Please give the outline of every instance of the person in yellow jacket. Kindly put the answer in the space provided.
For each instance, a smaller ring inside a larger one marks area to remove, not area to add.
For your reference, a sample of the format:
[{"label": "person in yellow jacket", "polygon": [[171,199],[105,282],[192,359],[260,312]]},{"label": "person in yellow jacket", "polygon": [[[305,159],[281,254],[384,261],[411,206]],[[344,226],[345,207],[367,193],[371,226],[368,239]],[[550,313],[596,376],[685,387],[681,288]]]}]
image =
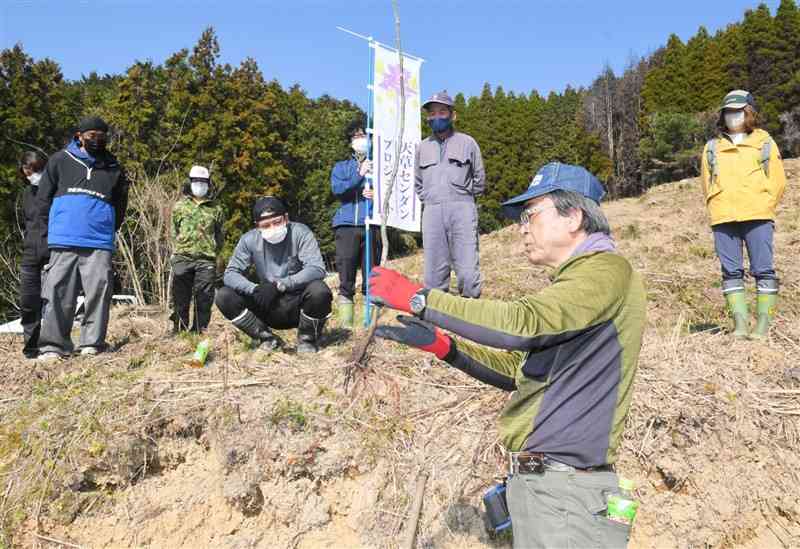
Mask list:
[{"label": "person in yellow jacket", "polygon": [[[734,90],[726,95],[719,110],[718,136],[709,140],[704,149],[701,161],[701,178],[713,232],[716,252],[721,264],[723,293],[734,320],[734,337],[766,338],[777,301],[778,281],[773,262],[773,242],[775,211],[785,189],[785,175],[778,147],[767,132],[757,127],[757,112],[752,94],[743,90]],[[756,279],[757,299],[757,321],[754,331],[750,334],[750,320],[744,285],[743,242],[746,247],[750,263],[750,273]]]}]

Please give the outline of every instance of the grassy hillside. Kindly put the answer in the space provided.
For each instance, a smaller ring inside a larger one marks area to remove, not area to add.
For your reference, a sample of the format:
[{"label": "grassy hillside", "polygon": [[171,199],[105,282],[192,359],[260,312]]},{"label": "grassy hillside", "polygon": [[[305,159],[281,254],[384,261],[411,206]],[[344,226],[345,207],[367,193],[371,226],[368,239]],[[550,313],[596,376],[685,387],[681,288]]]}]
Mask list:
[{"label": "grassy hillside", "polygon": [[[507,397],[418,352],[380,341],[371,348],[368,369],[358,371],[345,395],[343,383],[353,345],[363,331],[350,338],[332,322],[326,347],[318,356],[253,352],[215,312],[211,333],[213,351],[206,369],[185,367],[196,340],[168,337],[165,312],[121,307],[114,310],[110,338],[116,352],[45,366],[20,360],[20,340],[0,339],[0,547],[59,546],[104,547],[395,547],[407,520],[418,472],[429,474],[417,541],[418,547],[510,547],[509,540],[488,538],[480,517],[480,495],[503,471],[503,453],[497,439],[495,419]],[[727,333],[728,324],[719,288],[719,271],[699,189],[694,179],[662,186],[641,197],[604,205],[622,251],[645,277],[649,294],[648,323],[619,470],[637,482],[641,508],[630,547],[800,547],[800,333],[796,258],[800,250],[800,162],[787,161],[790,181],[777,223],[776,262],[783,282],[779,312],[769,342],[734,341]],[[486,297],[510,299],[546,285],[547,271],[527,265],[514,227],[485,236],[480,243]],[[421,279],[421,256],[394,262],[392,266]]]}]

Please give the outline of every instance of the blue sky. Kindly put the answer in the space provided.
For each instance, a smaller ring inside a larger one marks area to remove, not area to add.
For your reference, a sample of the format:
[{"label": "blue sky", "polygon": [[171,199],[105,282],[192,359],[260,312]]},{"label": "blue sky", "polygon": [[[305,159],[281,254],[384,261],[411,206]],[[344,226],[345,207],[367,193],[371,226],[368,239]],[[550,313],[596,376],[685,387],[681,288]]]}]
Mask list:
[{"label": "blue sky", "polygon": [[[222,60],[236,65],[247,56],[255,58],[265,76],[287,86],[298,82],[312,97],[326,93],[365,105],[368,55],[365,43],[335,29],[338,24],[388,44],[394,44],[394,23],[390,0],[195,0],[0,0],[0,47],[7,48],[19,42],[33,58],[49,57],[60,64],[66,77],[73,80],[94,70],[100,73],[121,73],[135,60],[150,59],[159,63],[181,48],[191,48],[206,25],[214,27],[220,40]],[[594,0],[440,0],[436,2],[417,0],[399,0],[404,50],[425,58],[421,79],[423,97],[442,88],[471,95],[479,94],[484,83],[502,84],[505,90],[527,93],[534,88],[543,94],[571,85],[588,85],[607,62],[619,73],[633,55],[645,55],[664,43],[672,31],[686,41],[703,24],[712,32],[742,18],[745,9],[756,7],[757,1],[725,0],[655,2],[636,0],[601,2]],[[769,0],[765,2],[775,12],[780,0]]]}]

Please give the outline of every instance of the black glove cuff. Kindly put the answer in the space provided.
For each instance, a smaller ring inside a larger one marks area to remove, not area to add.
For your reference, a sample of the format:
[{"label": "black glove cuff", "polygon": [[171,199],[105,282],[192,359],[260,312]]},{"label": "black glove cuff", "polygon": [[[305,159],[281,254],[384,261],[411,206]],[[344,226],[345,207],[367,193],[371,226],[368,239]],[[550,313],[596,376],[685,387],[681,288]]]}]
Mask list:
[{"label": "black glove cuff", "polygon": [[448,363],[452,365],[458,356],[458,352],[456,342],[451,336],[447,336],[450,340],[451,344],[450,349],[446,355],[441,359]]}]

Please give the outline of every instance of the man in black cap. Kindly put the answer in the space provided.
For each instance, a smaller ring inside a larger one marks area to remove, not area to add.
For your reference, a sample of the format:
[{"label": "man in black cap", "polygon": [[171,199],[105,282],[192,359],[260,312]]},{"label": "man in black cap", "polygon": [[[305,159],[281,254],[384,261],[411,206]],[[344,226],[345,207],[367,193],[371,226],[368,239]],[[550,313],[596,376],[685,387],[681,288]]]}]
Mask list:
[{"label": "man in black cap", "polygon": [[49,250],[50,258],[43,277],[43,318],[39,342],[41,360],[51,360],[70,355],[74,349],[70,334],[73,323],[78,293],[83,288],[85,311],[81,329],[80,344],[81,354],[92,355],[104,349],[113,287],[112,258],[116,231],[122,226],[128,199],[128,181],[116,158],[106,151],[108,125],[100,117],[89,117],[81,120],[76,135],[66,148],[50,157],[41,180],[36,198],[38,232],[43,241],[40,247],[43,254]]},{"label": "man in black cap", "polygon": [[[318,351],[318,340],[331,311],[332,293],[324,281],[325,267],[316,238],[306,225],[290,221],[285,204],[276,197],[264,197],[257,200],[253,207],[254,228],[240,238],[224,273],[224,287],[217,292],[215,302],[222,314],[263,349],[272,350],[281,344],[269,328],[284,329],[298,327],[298,353],[314,352]],[[244,275],[252,267],[259,282],[253,282]]]}]

